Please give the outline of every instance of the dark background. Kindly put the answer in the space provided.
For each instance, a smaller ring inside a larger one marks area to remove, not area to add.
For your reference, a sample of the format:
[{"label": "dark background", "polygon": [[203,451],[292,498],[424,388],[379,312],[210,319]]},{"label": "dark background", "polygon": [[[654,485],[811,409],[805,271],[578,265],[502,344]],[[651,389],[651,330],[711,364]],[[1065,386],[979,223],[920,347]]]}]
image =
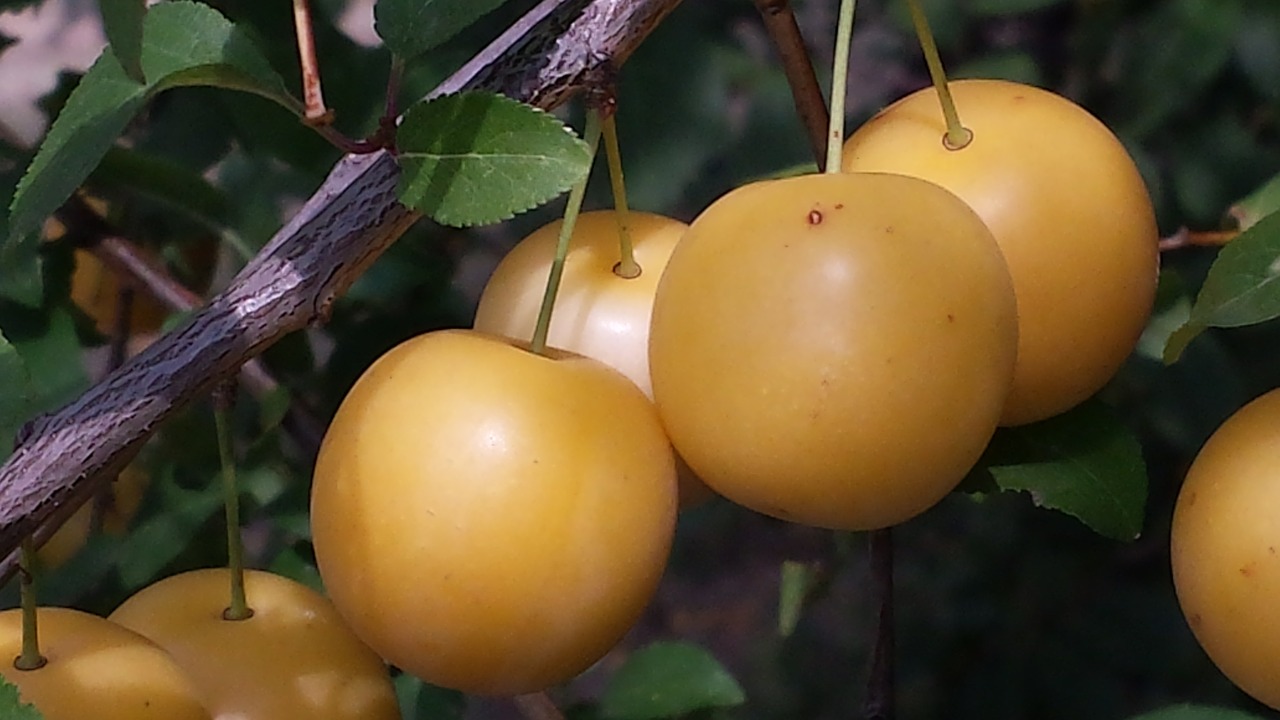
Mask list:
[{"label": "dark background", "polygon": [[[1164,254],[1160,308],[1138,352],[1103,394],[1142,441],[1149,467],[1150,495],[1143,535],[1128,545],[1100,538],[1069,517],[1033,507],[1027,495],[955,496],[897,530],[898,717],[1065,720],[1123,718],[1175,702],[1202,702],[1265,712],[1225,680],[1197,647],[1179,611],[1169,574],[1168,524],[1181,477],[1202,441],[1233,409],[1280,383],[1276,324],[1205,334],[1171,367],[1158,361],[1164,326],[1182,317],[1216,250],[1192,247]],[[1103,119],[1129,147],[1148,182],[1163,232],[1220,229],[1228,207],[1280,171],[1280,4],[1272,0],[927,0],[926,4],[952,77],[1003,77],[1047,87],[1074,99]],[[630,649],[661,637],[701,642],[738,677],[750,701],[727,716],[746,718],[854,718],[864,698],[873,620],[864,535],[840,536],[772,521],[719,501],[684,514],[667,578],[648,614],[622,647],[558,696],[566,703],[592,698]],[[632,207],[690,219],[719,194],[750,179],[812,161],[787,86],[755,8],[749,0],[686,0],[630,60],[621,76],[618,119]],[[189,284],[222,283],[316,186],[339,154],[264,100],[212,90],[179,90],[162,95],[127,132],[134,155],[164,161],[166,172],[207,180],[213,211],[145,186],[146,171],[104,167],[88,186],[126,237],[157,252]],[[467,325],[487,273],[508,246],[561,211],[559,202],[503,225],[463,232],[423,222],[400,241],[338,305],[328,327],[289,337],[265,356],[296,402],[323,422],[367,364],[398,341],[433,328]],[[162,429],[140,459],[152,482],[129,535],[95,534],[81,552],[43,579],[44,600],[105,612],[151,580],[182,569],[224,562],[212,417],[203,403]],[[316,584],[305,518],[310,456],[282,427],[284,395],[260,403],[242,398],[237,416],[245,491],[245,533],[252,563]],[[0,303],[0,326],[39,373],[43,407],[57,407],[101,370],[106,339],[67,297],[71,250],[58,244],[48,249],[49,298],[38,312]],[[862,0],[857,11],[848,116],[850,127],[929,80],[902,2]],[[318,33],[326,97],[351,135],[372,130],[387,72],[386,52],[356,45],[330,26],[343,1],[320,0]],[[425,92],[532,3],[515,0],[410,70],[405,100]],[[777,633],[779,564],[787,559],[817,562],[835,574],[788,639]],[[289,4],[231,0],[211,3],[261,33],[278,68],[297,85]],[[825,84],[833,45],[835,0],[795,0],[794,5]],[[30,150],[7,144],[0,175],[10,189]],[[462,716],[458,698],[440,693],[430,717]],[[473,703],[468,716],[491,717],[510,711],[499,702]],[[226,238],[212,267],[190,250]],[[590,206],[609,205],[608,184],[601,180],[588,193]],[[56,109],[73,77],[46,104]],[[561,114],[578,124],[576,103]]]}]

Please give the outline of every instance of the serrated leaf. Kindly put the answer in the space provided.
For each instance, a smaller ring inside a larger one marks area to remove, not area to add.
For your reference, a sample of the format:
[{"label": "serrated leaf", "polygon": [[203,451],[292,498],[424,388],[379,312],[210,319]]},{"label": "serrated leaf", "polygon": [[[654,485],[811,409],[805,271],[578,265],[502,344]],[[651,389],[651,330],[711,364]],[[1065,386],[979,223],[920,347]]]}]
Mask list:
[{"label": "serrated leaf", "polygon": [[399,188],[400,201],[443,224],[461,227],[494,223],[533,208],[565,192],[588,173],[591,158],[587,146],[552,115],[496,94],[469,92],[437,98],[415,106],[406,115],[398,133],[397,142],[402,173]]},{"label": "serrated leaf", "polygon": [[485,15],[503,4],[506,0],[378,0],[374,8],[375,30],[392,52],[404,59],[410,59],[446,41]]},{"label": "serrated leaf", "polygon": [[208,5],[180,0],[158,4],[144,15],[140,62],[146,84],[131,79],[108,47],[81,80],[57,118],[18,186],[11,205],[8,237],[0,245],[0,258],[12,252],[24,258],[38,241],[37,234],[44,219],[55,211],[89,175],[148,97],[176,86],[209,85],[253,93],[271,99],[300,116],[300,105],[286,91],[282,80],[247,34]]},{"label": "serrated leaf", "polygon": [[1186,323],[1171,335],[1165,347],[1164,358],[1166,363],[1175,362],[1192,339],[1208,327],[1235,327],[1254,324],[1280,317],[1280,211],[1262,219],[1222,248],[1209,271]]},{"label": "serrated leaf", "polygon": [[1260,716],[1238,710],[1227,708],[1186,704],[1171,706],[1132,717],[1130,720],[1261,720]]},{"label": "serrated leaf", "polygon": [[1240,230],[1247,230],[1265,217],[1280,210],[1280,173],[1236,203],[1229,209],[1228,214]]},{"label": "serrated leaf", "polygon": [[146,100],[146,86],[128,77],[113,54],[107,49],[98,59],[81,80],[54,122],[34,159],[19,183],[10,210],[8,243],[37,243],[36,235],[44,219],[61,205],[90,172]]},{"label": "serrated leaf", "polygon": [[99,0],[104,31],[113,53],[129,77],[142,83],[144,77],[141,63],[143,27],[143,20],[146,13],[146,0]]},{"label": "serrated leaf", "polygon": [[0,718],[7,720],[44,720],[44,716],[33,706],[22,701],[17,687],[0,675]]},{"label": "serrated leaf", "polygon": [[745,694],[736,680],[703,648],[687,642],[656,642],[634,653],[612,678],[601,699],[600,706],[602,716],[611,720],[653,720],[683,716],[701,710],[739,706],[745,702]]},{"label": "serrated leaf", "polygon": [[1134,540],[1141,532],[1147,493],[1147,474],[1140,444],[1106,406],[1095,400],[1091,400],[1066,413],[1038,423],[998,430],[983,459],[997,485],[1004,491],[1023,491],[1029,493],[1037,506],[1058,510],[1076,518],[1099,534],[1121,541]]},{"label": "serrated leaf", "polygon": [[287,92],[283,80],[274,70],[251,36],[208,5],[180,0],[158,4],[148,12],[145,20],[141,64],[151,93],[172,87],[194,85],[208,85],[254,93],[275,101],[291,111],[298,112],[298,104]]}]

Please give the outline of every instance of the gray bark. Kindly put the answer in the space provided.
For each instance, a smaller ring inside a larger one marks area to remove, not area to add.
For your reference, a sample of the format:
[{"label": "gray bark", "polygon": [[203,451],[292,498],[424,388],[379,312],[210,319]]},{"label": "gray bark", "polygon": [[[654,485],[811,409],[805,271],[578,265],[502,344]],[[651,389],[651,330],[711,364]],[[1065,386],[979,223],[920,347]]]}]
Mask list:
[{"label": "gray bark", "polygon": [[[289,333],[324,320],[332,304],[419,216],[396,201],[398,169],[393,156],[381,152],[343,158],[302,209],[232,281],[185,325],[170,332],[61,410],[33,421],[24,429],[15,452],[0,468],[0,558],[0,574],[11,570],[21,538],[69,516],[128,462],[165,419],[237,372],[241,365]],[[584,87],[587,78],[616,69],[680,0],[544,0],[431,94],[438,95],[465,89],[491,90],[550,110]]]}]

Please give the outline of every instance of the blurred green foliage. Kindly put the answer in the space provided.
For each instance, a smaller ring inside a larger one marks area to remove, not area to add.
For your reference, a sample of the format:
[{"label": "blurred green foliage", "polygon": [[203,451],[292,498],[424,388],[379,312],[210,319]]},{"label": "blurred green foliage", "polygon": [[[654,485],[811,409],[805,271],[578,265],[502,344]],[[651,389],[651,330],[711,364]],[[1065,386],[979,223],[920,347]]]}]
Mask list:
[{"label": "blurred green foliage", "polygon": [[[1160,307],[1138,352],[1102,396],[1140,436],[1149,471],[1149,497],[1141,537],[1128,545],[1108,540],[1015,494],[956,496],[897,531],[897,694],[900,718],[1108,720],[1188,702],[1262,712],[1210,665],[1179,614],[1168,567],[1168,526],[1181,477],[1199,445],[1232,410],[1280,382],[1280,325],[1208,330],[1170,367],[1161,362],[1163,339],[1182,320],[1217,251],[1193,246],[1164,254]],[[1083,103],[1117,132],[1137,159],[1155,202],[1163,233],[1231,227],[1226,210],[1280,171],[1280,4],[1272,0],[926,0],[952,75],[1004,77],[1045,86]],[[748,702],[716,713],[735,718],[844,718],[856,716],[863,700],[875,617],[863,540],[792,527],[715,502],[684,514],[668,577],[650,611],[621,649],[555,696],[580,717],[599,717],[598,700],[630,652],[655,640],[695,641],[733,673]],[[251,562],[318,586],[305,520],[313,445],[286,406],[324,422],[365,366],[399,341],[430,329],[468,325],[482,282],[502,252],[561,209],[557,202],[501,225],[464,232],[422,222],[392,248],[335,307],[330,323],[270,348],[263,359],[287,391],[258,400],[242,394],[235,410],[246,538]],[[339,154],[286,112],[260,97],[181,87],[155,98],[105,165],[89,177],[84,192],[107,203],[107,219],[120,235],[152,251],[187,283],[212,270],[215,288],[263,244],[324,176]],[[629,60],[620,78],[618,122],[633,207],[688,219],[734,185],[812,161],[786,82],[751,1],[689,0]],[[42,579],[43,600],[106,613],[132,592],[167,573],[224,562],[213,416],[200,403],[162,428],[140,457],[152,481],[128,535],[95,534],[80,553]],[[57,408],[103,371],[108,340],[68,297],[73,261],[66,242],[43,245],[44,294],[38,309],[0,300],[0,364],[15,351],[27,370],[22,416]],[[929,81],[904,8],[897,0],[862,0],[858,9],[848,121],[853,124]],[[376,129],[390,53],[358,45],[335,28],[344,0],[315,1],[325,94],[343,131],[358,137]],[[422,95],[533,3],[512,0],[408,68],[402,101]],[[268,59],[291,89],[299,86],[289,4],[224,0],[210,3],[262,40]],[[782,636],[776,631],[779,568],[790,559],[831,572]],[[407,718],[468,717],[465,699],[401,676],[397,681]],[[833,0],[792,0],[824,79],[836,4]],[[33,149],[0,142],[0,186],[8,198]],[[191,248],[217,241],[212,267],[193,267]],[[609,204],[607,182],[590,189],[588,205]],[[66,98],[70,78],[45,103],[51,115]],[[581,127],[577,105],[560,113]]]}]

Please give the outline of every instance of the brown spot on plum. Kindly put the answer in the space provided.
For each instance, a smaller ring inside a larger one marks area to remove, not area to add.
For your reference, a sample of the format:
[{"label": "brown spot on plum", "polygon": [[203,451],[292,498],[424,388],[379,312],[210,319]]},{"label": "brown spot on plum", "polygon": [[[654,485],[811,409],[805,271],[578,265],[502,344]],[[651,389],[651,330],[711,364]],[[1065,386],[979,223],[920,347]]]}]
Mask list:
[{"label": "brown spot on plum", "polygon": [[1239,573],[1243,576],[1247,578],[1253,577],[1256,572],[1256,561],[1252,561],[1239,568]]},{"label": "brown spot on plum", "polygon": [[820,224],[823,220],[823,216],[821,212],[815,209],[810,211],[808,215],[808,221],[810,225],[816,225]]}]

